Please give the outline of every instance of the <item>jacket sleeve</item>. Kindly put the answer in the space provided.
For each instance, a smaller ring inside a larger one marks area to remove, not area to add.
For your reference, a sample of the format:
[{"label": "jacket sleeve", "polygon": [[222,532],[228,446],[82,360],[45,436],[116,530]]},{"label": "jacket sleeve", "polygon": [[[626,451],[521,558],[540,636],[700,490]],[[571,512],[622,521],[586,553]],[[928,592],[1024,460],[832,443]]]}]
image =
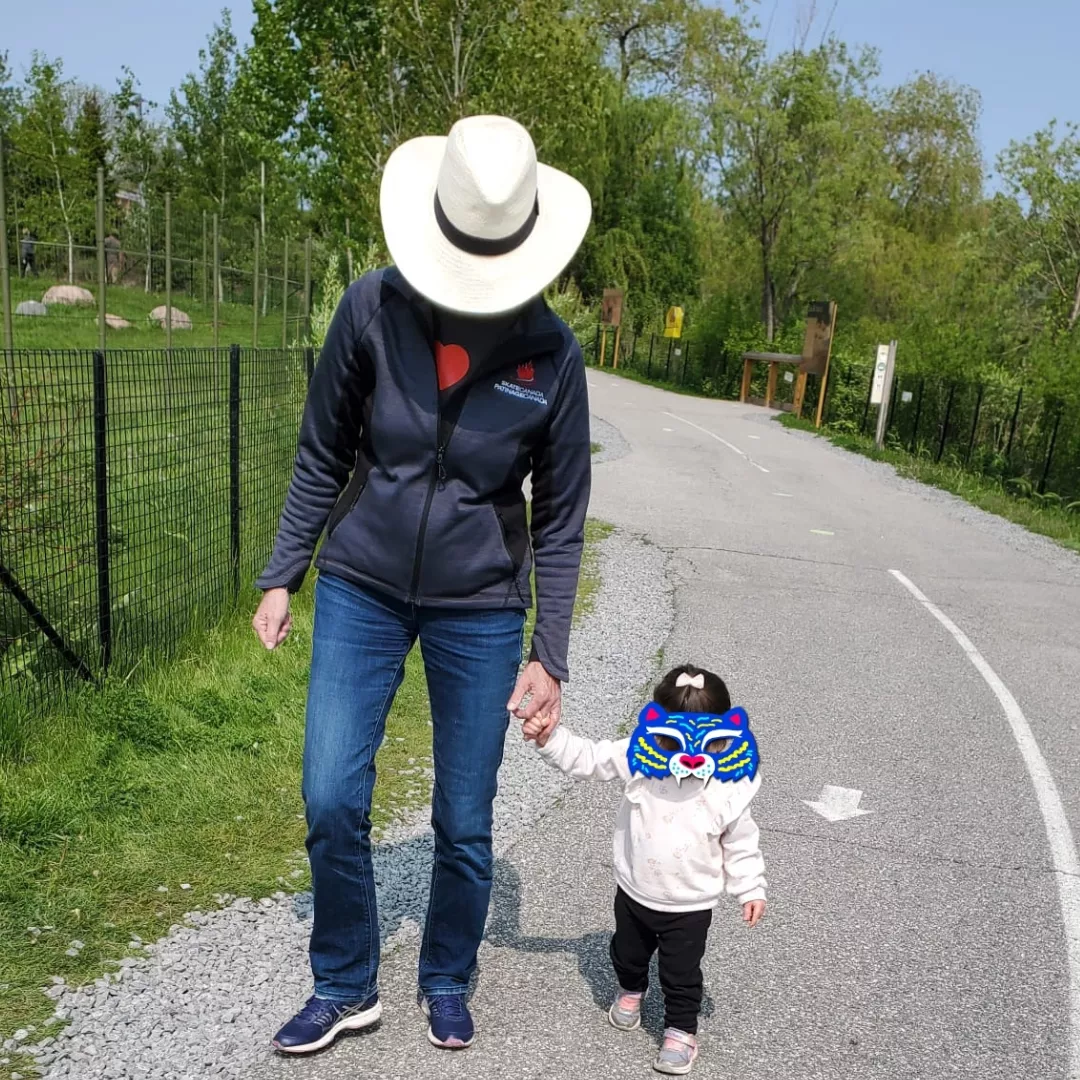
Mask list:
[{"label": "jacket sleeve", "polygon": [[373,384],[371,365],[363,351],[354,318],[354,303],[361,281],[348,288],[333,317],[307,394],[292,476],[269,564],[255,583],[262,590],[284,586],[294,593],[302,584],[325,524],[355,465],[363,403]]},{"label": "jacket sleeve", "polygon": [[530,659],[539,661],[550,675],[564,682],[569,678],[568,663],[569,640],[584,543],[584,527],[591,486],[591,457],[589,408],[585,368],[580,348],[575,341],[555,398],[544,441],[534,450],[532,462],[532,513],[531,526],[534,556],[537,612]]},{"label": "jacket sleeve", "polygon": [[728,894],[735,897],[740,904],[759,899],[764,899],[766,895],[766,885],[764,861],[759,842],[759,830],[748,808],[723,831],[720,839],[725,877],[725,887]]},{"label": "jacket sleeve", "polygon": [[593,779],[602,781],[619,780],[627,781],[631,778],[627,759],[628,739],[595,741],[574,735],[561,724],[553,732],[545,747],[538,749],[541,756],[568,775],[577,779]]}]

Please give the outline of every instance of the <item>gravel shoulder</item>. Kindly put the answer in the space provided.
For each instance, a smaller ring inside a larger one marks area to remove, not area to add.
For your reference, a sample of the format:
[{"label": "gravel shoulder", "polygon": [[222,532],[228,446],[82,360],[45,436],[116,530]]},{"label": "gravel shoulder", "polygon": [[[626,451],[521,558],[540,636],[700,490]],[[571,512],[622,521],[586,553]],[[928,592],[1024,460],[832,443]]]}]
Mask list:
[{"label": "gravel shoulder", "polygon": [[[68,1024],[56,1037],[21,1045],[46,1077],[97,1078],[185,1078],[203,1075],[234,1077],[271,1076],[283,1065],[269,1051],[269,1036],[311,991],[306,951],[310,924],[310,895],[280,893],[259,900],[228,898],[220,911],[190,913],[169,935],[117,964],[117,970],[87,986],[71,989],[59,981],[46,991],[56,1002],[56,1016]],[[577,731],[595,736],[613,735],[631,714],[643,686],[654,676],[658,653],[672,626],[672,598],[662,551],[620,531],[600,542],[601,586],[588,613],[574,632],[571,648],[572,681],[565,693],[564,719]],[[426,902],[431,853],[430,827],[420,818],[387,829],[375,855],[384,955],[384,994],[388,1015],[377,1038],[395,1046],[402,1031],[419,1032],[412,999],[415,983],[411,944],[417,940]],[[507,853],[563,798],[570,782],[543,764],[512,726],[507,741],[495,819],[495,849],[500,868],[500,895],[504,895]],[[319,1061],[361,1064],[348,1045],[311,1063],[304,1077],[321,1076]],[[623,448],[614,428],[599,435],[604,455],[617,456]],[[501,993],[498,983],[484,975],[490,993]]]}]

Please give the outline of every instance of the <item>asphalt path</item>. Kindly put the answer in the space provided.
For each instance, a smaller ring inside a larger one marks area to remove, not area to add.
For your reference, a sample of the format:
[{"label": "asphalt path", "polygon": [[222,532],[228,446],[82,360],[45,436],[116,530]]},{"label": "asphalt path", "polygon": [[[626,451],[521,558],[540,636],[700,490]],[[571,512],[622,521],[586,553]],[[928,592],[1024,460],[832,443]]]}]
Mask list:
[{"label": "asphalt path", "polygon": [[[1080,558],[951,498],[896,477],[891,470],[780,426],[763,409],[672,395],[601,373],[589,373],[592,412],[619,431],[627,452],[595,467],[591,513],[667,552],[677,617],[662,660],[695,662],[719,671],[751,716],[763,757],[763,786],[755,803],[768,868],[769,910],[761,927],[746,931],[733,908],[717,913],[706,961],[707,990],[697,1075],[762,1080],[832,1078],[1080,1078],[1080,887],[1073,836],[1080,836]],[[473,1049],[454,1055],[429,1048],[413,1004],[415,949],[405,945],[387,958],[381,982],[386,1011],[382,1026],[308,1060],[268,1060],[262,1077],[647,1077],[661,1023],[659,1001],[650,998],[644,1030],[626,1035],[610,1029],[603,1012],[613,988],[606,953],[612,896],[610,835],[618,791],[580,783],[503,856],[474,1005],[480,1035]],[[838,802],[868,812],[829,822],[808,806],[826,787],[848,789]]]}]

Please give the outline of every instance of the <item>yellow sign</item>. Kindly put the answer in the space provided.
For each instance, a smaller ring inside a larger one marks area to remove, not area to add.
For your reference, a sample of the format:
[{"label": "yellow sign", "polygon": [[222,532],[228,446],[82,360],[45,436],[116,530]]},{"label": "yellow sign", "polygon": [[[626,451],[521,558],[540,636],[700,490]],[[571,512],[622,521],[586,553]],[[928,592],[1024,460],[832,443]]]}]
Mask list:
[{"label": "yellow sign", "polygon": [[684,316],[684,312],[682,308],[673,306],[668,309],[665,318],[664,338],[681,338],[682,327]]}]

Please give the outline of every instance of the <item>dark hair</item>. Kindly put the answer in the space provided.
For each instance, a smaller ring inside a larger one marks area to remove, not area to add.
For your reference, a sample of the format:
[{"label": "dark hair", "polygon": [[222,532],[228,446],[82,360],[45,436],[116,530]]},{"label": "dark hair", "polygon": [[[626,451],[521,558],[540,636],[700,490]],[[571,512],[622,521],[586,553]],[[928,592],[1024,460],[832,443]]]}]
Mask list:
[{"label": "dark hair", "polygon": [[[720,715],[731,709],[731,701],[728,689],[720,677],[706,670],[690,665],[682,665],[671,670],[655,688],[653,696],[655,702],[670,712],[707,713]],[[704,686],[701,690],[691,685],[677,686],[678,676],[686,674],[692,677],[703,676]]]}]

